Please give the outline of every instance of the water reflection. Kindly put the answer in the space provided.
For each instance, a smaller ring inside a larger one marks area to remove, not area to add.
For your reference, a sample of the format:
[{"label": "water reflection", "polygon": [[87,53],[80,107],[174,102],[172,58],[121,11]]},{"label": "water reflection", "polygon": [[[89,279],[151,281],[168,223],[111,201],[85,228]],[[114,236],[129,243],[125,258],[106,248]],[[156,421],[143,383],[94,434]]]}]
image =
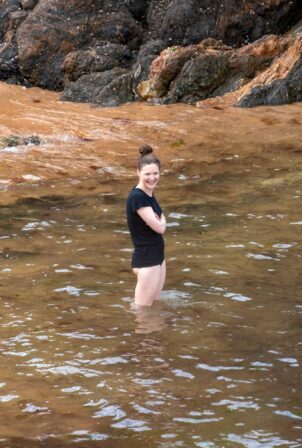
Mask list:
[{"label": "water reflection", "polygon": [[135,333],[140,334],[149,334],[155,332],[159,332],[164,329],[167,325],[167,316],[165,312],[160,309],[160,303],[155,303],[153,307],[141,307],[133,306],[133,312],[135,316],[135,322],[136,326],[135,329]]},{"label": "water reflection", "polygon": [[[258,187],[269,167],[263,167],[264,172],[251,170],[246,178],[217,176],[214,183],[193,179],[189,172],[181,179],[165,175],[159,193],[170,221],[167,234],[167,283],[160,302],[147,309],[132,309],[135,279],[130,269],[131,248],[124,215],[126,184],[114,185],[88,181],[55,184],[49,195],[49,185],[41,186],[40,197],[34,197],[31,190],[23,192],[24,197],[1,208],[0,233],[0,317],[1,327],[0,350],[0,401],[1,405],[0,434],[6,446],[43,446],[66,446],[71,443],[88,446],[140,447],[144,444],[163,447],[284,446],[297,448],[301,445],[300,356],[301,336],[299,315],[301,311],[300,232],[300,212],[292,198],[298,195],[298,186],[294,181],[281,190],[265,185],[261,191]],[[179,191],[177,202],[172,192]]]}]

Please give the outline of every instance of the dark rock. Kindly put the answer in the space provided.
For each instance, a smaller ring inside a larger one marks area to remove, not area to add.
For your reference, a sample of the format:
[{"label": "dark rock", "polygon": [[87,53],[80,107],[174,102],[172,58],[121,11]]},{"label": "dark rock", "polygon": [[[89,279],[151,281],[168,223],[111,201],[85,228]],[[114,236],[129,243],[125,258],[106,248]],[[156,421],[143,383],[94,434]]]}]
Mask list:
[{"label": "dark rock", "polygon": [[157,96],[162,97],[168,94],[171,83],[179,74],[187,61],[191,61],[195,59],[198,55],[198,47],[192,46],[187,47],[172,47],[165,50],[161,53],[160,57],[156,59],[153,63],[151,67],[150,73],[154,80],[154,88],[157,92]]},{"label": "dark rock", "polygon": [[260,2],[242,2],[238,8],[238,2],[223,2],[219,11],[217,28],[222,30],[221,38],[227,43],[236,47],[245,45],[246,43],[253,42],[268,34],[282,34],[291,28],[302,16],[302,5],[299,0],[291,1],[284,0],[276,1],[271,1],[268,0]]},{"label": "dark rock", "polygon": [[93,72],[100,72],[109,70],[117,66],[128,67],[132,59],[132,53],[126,45],[116,44],[104,41],[106,42],[94,43],[90,48],[76,51],[68,54],[64,61],[62,69],[64,73],[65,82],[68,81],[75,81],[83,75]]},{"label": "dark rock", "polygon": [[167,46],[176,45],[187,45],[198,42],[209,37],[222,40],[229,45],[237,47],[256,40],[267,34],[276,34],[283,33],[296,23],[302,15],[302,4],[300,0],[289,1],[285,0],[265,0],[261,2],[239,2],[235,0],[226,0],[222,2],[214,2],[210,0],[159,0],[152,0],[149,5],[148,22],[149,28],[153,38],[158,38],[164,40]]},{"label": "dark rock", "polygon": [[[141,37],[142,30],[126,8],[116,11],[117,5],[112,2],[106,2],[99,0],[71,0],[67,2],[62,2],[58,0],[40,0],[35,8],[18,29],[17,38],[20,71],[25,78],[33,84],[53,89],[62,89],[64,85],[64,60],[68,54],[87,49],[92,42],[100,40],[122,45],[127,44],[129,49],[138,48]],[[92,64],[91,71],[96,68]]]},{"label": "dark rock", "polygon": [[11,12],[8,16],[7,26],[9,30],[16,30],[22,23],[26,18],[28,14],[26,11],[18,10],[17,11]]},{"label": "dark rock", "polygon": [[13,77],[18,78],[19,73],[18,69],[17,56],[17,46],[14,37],[15,37],[13,32],[9,32],[6,37],[6,41],[0,49],[0,80],[7,80]]},{"label": "dark rock", "polygon": [[262,105],[279,105],[302,101],[302,51],[300,57],[284,79],[274,79],[270,83],[263,85],[259,84],[254,86],[248,93],[241,97],[236,105],[240,107],[252,107]]},{"label": "dark rock", "polygon": [[128,0],[127,5],[129,9],[129,10],[135,19],[141,22],[145,22],[147,15],[149,0]]},{"label": "dark rock", "polygon": [[110,83],[105,86],[100,93],[96,96],[96,104],[105,107],[115,107],[127,103],[134,101],[133,82],[133,76],[132,72],[128,72],[119,76]]},{"label": "dark rock", "polygon": [[[254,70],[254,75],[252,79],[247,80],[232,91],[224,92],[224,95],[202,101],[197,104],[200,107],[230,106],[251,107],[262,105],[277,105],[286,104],[302,100],[302,33],[298,29],[294,32],[284,37],[269,36],[258,43],[251,45],[246,49],[249,53],[258,55],[259,71],[255,65]],[[246,56],[245,48],[237,51],[236,57],[239,62],[239,56]],[[268,53],[271,53],[271,59],[268,64],[264,64],[268,57]],[[215,91],[215,94],[221,94],[221,87]],[[238,77],[242,71],[237,70]],[[273,47],[274,51],[270,51]]]},{"label": "dark rock", "polygon": [[99,39],[120,44],[127,44],[132,49],[138,48],[139,46],[142,35],[142,31],[140,27],[136,22],[129,12],[111,12],[111,14],[105,15],[95,15],[91,17],[90,24],[93,35]]},{"label": "dark rock", "polygon": [[165,102],[194,102],[207,97],[228,77],[231,49],[220,42],[213,40],[207,40],[198,45],[193,45],[186,47],[171,47],[163,51],[160,56],[153,61],[150,70],[150,76],[149,81],[142,82],[137,88],[139,94],[143,99],[154,98],[161,98]]},{"label": "dark rock", "polygon": [[20,12],[19,7],[20,5],[19,0],[9,0],[2,2],[0,9],[0,42],[2,41],[0,48],[0,80],[7,80],[12,77],[17,78],[18,76],[17,48],[15,37],[16,28],[20,25],[24,17],[20,18]]},{"label": "dark rock", "polygon": [[133,77],[131,72],[121,68],[114,68],[114,69],[99,73],[93,73],[88,75],[84,75],[75,82],[69,83],[66,87],[60,99],[66,101],[89,102],[102,106],[107,107],[116,106],[134,100],[133,85]]},{"label": "dark rock", "polygon": [[141,47],[136,59],[137,61],[133,68],[134,77],[134,81],[136,86],[142,81],[148,78],[149,69],[153,60],[164,50],[165,46],[164,42],[158,40],[154,41],[152,40],[147,43]]},{"label": "dark rock", "polygon": [[[234,105],[244,106],[275,103],[283,104],[286,97],[288,102],[299,101],[301,89],[301,75],[302,37],[297,29],[295,32],[285,37],[267,36],[254,43],[238,49],[225,46],[222,42],[211,40],[204,41],[199,44],[186,47],[171,47],[165,50],[152,62],[149,73],[149,79],[140,83],[137,87],[137,91],[142,99],[162,103],[181,102],[192,103],[219,96],[237,92],[233,97]],[[242,96],[237,105],[237,97]],[[265,103],[265,96],[269,102]]]},{"label": "dark rock", "polygon": [[9,23],[10,21],[10,14],[19,10],[20,4],[19,0],[6,0],[1,2],[0,11],[0,40],[1,40],[5,39],[5,35],[10,29]]},{"label": "dark rock", "polygon": [[19,70],[17,55],[18,53],[16,41],[16,33],[22,22],[26,19],[27,15],[25,11],[20,10],[20,4],[19,0],[7,0],[2,2],[0,9],[0,79],[15,83],[23,83],[22,77]]},{"label": "dark rock", "polygon": [[252,79],[253,78],[245,77],[243,73],[237,73],[232,76],[229,73],[229,75],[224,81],[224,82],[215,89],[210,96],[211,98],[218,97],[222,96],[230,92],[233,92],[240,89],[245,85],[249,83]]},{"label": "dark rock", "polygon": [[[163,102],[180,101],[190,102],[206,97],[229,93],[242,88],[269,66],[276,56],[274,48],[270,48],[271,53],[264,56],[249,51],[246,44],[252,43],[269,34],[279,35],[286,32],[302,18],[302,0],[264,0],[260,2],[252,1],[225,0],[221,3],[207,0],[1,0],[0,5],[0,79],[57,90],[66,90],[63,96],[93,100],[85,81],[84,76],[107,73],[103,76],[97,76],[97,81],[102,80],[102,91],[109,92],[110,103],[125,101],[147,97]],[[111,93],[103,85],[103,80],[107,79],[110,86],[112,81],[108,73],[115,69],[127,69],[127,76],[114,81],[121,89],[121,100],[117,100],[117,92]],[[165,48],[175,48],[177,54],[161,67],[156,67],[157,75],[152,72],[154,61]],[[229,52],[234,48],[246,47],[246,55]],[[203,41],[203,54],[195,48]],[[220,39],[228,46],[224,50]],[[70,81],[78,83],[71,87]],[[103,104],[104,97],[98,101]],[[295,76],[291,82],[297,82]],[[80,92],[80,85],[84,92]]]},{"label": "dark rock", "polygon": [[26,10],[30,10],[34,8],[38,0],[20,0],[20,3],[23,9]]},{"label": "dark rock", "polygon": [[39,136],[37,135],[33,135],[24,139],[24,143],[27,145],[39,145],[41,144],[41,140]]},{"label": "dark rock", "polygon": [[212,54],[206,54],[186,62],[176,79],[172,83],[169,90],[168,98],[175,102],[181,101],[187,103],[193,103],[211,96],[213,91],[221,84],[223,84],[229,73],[229,57],[228,52],[222,54],[213,52]]},{"label": "dark rock", "polygon": [[149,7],[148,18],[148,25],[153,38],[163,40],[167,46],[176,45],[188,45],[193,43],[197,43],[208,37],[217,37],[218,35],[216,28],[216,20],[219,4],[210,0],[205,0],[201,3],[200,0],[193,0],[189,1],[185,0],[152,0]]},{"label": "dark rock", "polygon": [[27,137],[21,137],[13,135],[5,137],[4,137],[0,139],[0,146],[5,147],[13,147],[21,145],[39,145],[41,142],[40,138],[38,135],[34,135]]}]

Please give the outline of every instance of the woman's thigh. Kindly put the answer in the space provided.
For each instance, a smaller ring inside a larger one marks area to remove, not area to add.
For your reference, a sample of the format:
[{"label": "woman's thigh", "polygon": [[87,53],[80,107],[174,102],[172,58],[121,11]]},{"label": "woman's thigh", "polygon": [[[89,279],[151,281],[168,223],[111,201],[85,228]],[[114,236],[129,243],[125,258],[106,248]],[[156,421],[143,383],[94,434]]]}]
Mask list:
[{"label": "woman's thigh", "polygon": [[154,299],[157,300],[160,298],[160,295],[165,283],[166,275],[166,264],[165,259],[162,264],[160,266],[160,277],[157,290],[155,295]]},{"label": "woman's thigh", "polygon": [[137,283],[135,291],[135,303],[138,305],[145,305],[150,306],[153,302],[157,293],[159,286],[161,282],[161,265],[141,268],[137,268],[133,271],[137,274]]}]

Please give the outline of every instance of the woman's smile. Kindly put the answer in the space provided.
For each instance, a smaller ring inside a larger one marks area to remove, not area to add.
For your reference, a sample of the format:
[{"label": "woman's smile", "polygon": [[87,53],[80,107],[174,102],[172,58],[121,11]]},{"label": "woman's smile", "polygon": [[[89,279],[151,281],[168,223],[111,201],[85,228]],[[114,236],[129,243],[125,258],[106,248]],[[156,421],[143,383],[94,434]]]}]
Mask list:
[{"label": "woman's smile", "polygon": [[145,192],[152,193],[153,190],[156,186],[159,180],[160,174],[158,165],[154,163],[151,164],[145,165],[144,165],[142,169],[138,171],[139,181],[138,187],[145,191]]}]

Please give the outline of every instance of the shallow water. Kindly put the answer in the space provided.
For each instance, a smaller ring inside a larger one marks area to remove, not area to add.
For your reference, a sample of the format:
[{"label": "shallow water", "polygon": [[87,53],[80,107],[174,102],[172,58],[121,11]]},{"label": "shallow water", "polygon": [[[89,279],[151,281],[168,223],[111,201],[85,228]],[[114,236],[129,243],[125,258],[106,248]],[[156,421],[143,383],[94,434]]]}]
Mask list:
[{"label": "shallow water", "polygon": [[132,248],[124,217],[124,203],[127,192],[132,186],[132,180],[100,182],[96,179],[63,180],[25,187],[20,191],[3,192],[1,201],[0,242],[1,337],[0,342],[0,446],[45,447],[81,446],[90,447],[249,447],[302,447],[301,377],[301,242],[302,155],[298,153],[245,161],[231,160],[233,174],[218,174],[209,180],[203,180],[189,167],[180,174],[163,175],[157,196],[169,221],[166,237],[168,276],[162,300],[150,309],[137,312],[131,306],[135,279],[129,268]]}]

